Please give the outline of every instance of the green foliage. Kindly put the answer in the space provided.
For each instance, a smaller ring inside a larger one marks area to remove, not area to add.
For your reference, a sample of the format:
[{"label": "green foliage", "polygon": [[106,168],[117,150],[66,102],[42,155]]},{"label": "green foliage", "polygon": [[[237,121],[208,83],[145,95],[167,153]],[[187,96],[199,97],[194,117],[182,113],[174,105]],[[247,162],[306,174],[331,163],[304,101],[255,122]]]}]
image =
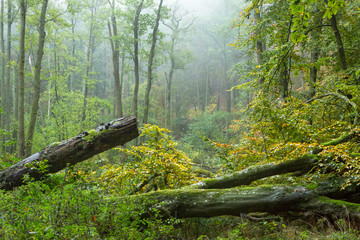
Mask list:
[{"label": "green foliage", "polygon": [[25,164],[26,167],[32,169],[30,170],[35,170],[39,172],[40,173],[46,173],[48,171],[48,167],[49,167],[47,163],[49,161],[46,159],[39,161],[34,161],[30,163]]},{"label": "green foliage", "polygon": [[[331,239],[357,239],[360,233],[346,221],[341,218],[333,223],[326,219],[320,219],[308,222],[308,218],[301,221],[294,221],[283,219],[279,217],[264,218],[262,221],[254,221],[256,219],[261,219],[261,217],[257,217],[256,215],[245,215],[241,218],[231,217],[222,217],[206,219],[187,219],[182,224],[181,236],[186,239],[199,239],[206,240],[210,239],[223,240],[275,239],[281,239],[285,240],[290,239],[301,239],[305,240],[318,239],[324,240]],[[254,220],[247,219],[248,216]]]},{"label": "green foliage", "polygon": [[[72,238],[87,239],[156,239],[165,239],[166,236],[171,236],[175,232],[172,225],[174,221],[170,219],[163,221],[157,218],[142,218],[141,216],[145,210],[140,208],[126,198],[121,199],[113,196],[104,199],[103,192],[93,189],[84,190],[80,184],[66,184],[60,179],[61,185],[48,185],[51,181],[55,182],[59,182],[59,176],[55,175],[46,184],[42,182],[30,183],[17,189],[12,192],[0,192],[1,205],[0,208],[0,239],[68,239]],[[138,231],[141,227],[142,231]]]},{"label": "green foliage", "polygon": [[193,146],[200,150],[209,150],[207,146],[203,140],[204,136],[206,138],[220,140],[224,141],[228,140],[228,134],[227,129],[231,121],[231,114],[223,111],[214,111],[210,110],[194,116],[192,116],[191,122],[189,125],[189,129],[186,135],[184,136],[183,141]]},{"label": "green foliage", "polygon": [[10,154],[9,154],[5,153],[7,154],[2,154],[0,158],[1,158],[0,161],[0,171],[7,168],[11,166],[19,161],[19,159]]},{"label": "green foliage", "polygon": [[177,144],[171,137],[166,134],[169,130],[153,125],[145,125],[141,130],[140,138],[144,141],[142,145],[138,146],[134,146],[130,149],[119,149],[119,151],[127,155],[127,162],[118,165],[110,166],[106,166],[105,170],[100,179],[104,189],[115,191],[122,189],[132,193],[132,191],[141,192],[148,191],[154,189],[178,188],[197,180],[192,173],[192,162],[185,154],[176,148]]}]

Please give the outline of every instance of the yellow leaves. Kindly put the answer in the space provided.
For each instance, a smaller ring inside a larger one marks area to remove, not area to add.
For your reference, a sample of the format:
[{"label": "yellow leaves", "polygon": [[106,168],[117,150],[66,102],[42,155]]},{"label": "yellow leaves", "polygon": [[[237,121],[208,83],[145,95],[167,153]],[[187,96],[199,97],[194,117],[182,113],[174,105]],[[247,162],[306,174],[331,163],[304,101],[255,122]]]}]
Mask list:
[{"label": "yellow leaves", "polygon": [[[189,183],[196,177],[191,172],[192,161],[183,153],[175,148],[177,144],[167,135],[165,133],[170,131],[154,125],[145,125],[141,131],[146,140],[143,144],[126,150],[120,148],[119,151],[126,153],[129,159],[137,159],[124,164],[118,168],[111,167],[102,174],[101,178],[104,182],[104,188],[113,188],[124,189],[125,185],[130,192],[138,185],[145,182],[147,184],[139,191],[144,191],[149,187],[154,186],[158,189],[179,187]],[[151,180],[147,183],[150,178]]]}]

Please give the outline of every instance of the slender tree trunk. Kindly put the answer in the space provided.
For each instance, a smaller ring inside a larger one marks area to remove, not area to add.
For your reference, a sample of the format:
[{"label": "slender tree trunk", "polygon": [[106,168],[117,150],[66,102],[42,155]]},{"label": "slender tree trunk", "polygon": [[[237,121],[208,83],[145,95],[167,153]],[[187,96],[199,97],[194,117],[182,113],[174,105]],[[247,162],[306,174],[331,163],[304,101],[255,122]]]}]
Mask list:
[{"label": "slender tree trunk", "polygon": [[44,52],[44,47],[46,34],[45,29],[47,8],[48,4],[48,0],[43,0],[42,8],[40,17],[39,30],[39,37],[38,46],[35,65],[34,86],[34,92],[31,111],[30,118],[30,122],[28,128],[25,154],[28,156],[31,155],[32,146],[32,142],[34,134],[35,129],[38,110],[39,106],[40,94],[40,82],[41,76],[42,60]]},{"label": "slender tree trunk", "polygon": [[144,0],[142,0],[137,9],[133,24],[134,36],[134,44],[133,42],[134,48],[134,67],[135,83],[133,101],[133,112],[135,117],[137,118],[138,116],[138,94],[140,78],[139,73],[139,58],[138,54],[139,48],[139,18],[141,13]]},{"label": "slender tree trunk", "polygon": [[108,28],[110,37],[110,41],[112,52],[113,72],[114,80],[114,84],[115,90],[114,88],[115,106],[115,117],[121,117],[122,115],[122,111],[121,94],[120,85],[119,66],[119,62],[120,48],[118,32],[116,19],[114,11],[115,11],[115,1],[113,1],[112,6],[112,12],[113,11],[111,16],[112,30],[111,27],[110,22],[108,22]]},{"label": "slender tree trunk", "polygon": [[[120,97],[120,87],[119,66],[119,45],[117,39],[113,39],[117,37],[117,28],[115,24],[114,26],[114,21],[116,21],[117,20],[113,20],[113,25],[113,30],[111,28],[110,22],[108,22],[108,26],[112,51],[113,72],[114,80],[114,92],[115,102],[114,107],[115,117],[120,117],[121,108]],[[112,34],[112,30],[114,33],[115,34]],[[112,17],[112,19],[114,18],[116,17]]]},{"label": "slender tree trunk", "polygon": [[150,104],[150,94],[152,82],[152,77],[153,64],[155,55],[155,51],[157,39],[157,34],[159,26],[159,22],[161,17],[161,12],[162,8],[163,0],[160,0],[159,6],[158,8],[156,20],[154,30],[153,28],[152,40],[152,44],[149,57],[148,66],[147,81],[147,85],[145,95],[145,103],[144,118],[143,123],[146,124],[148,123],[148,119]]},{"label": "slender tree trunk", "polygon": [[[6,63],[5,54],[5,50],[4,29],[4,0],[1,0],[1,8],[0,19],[1,17],[0,24],[0,32],[1,62],[1,78],[0,82],[1,92],[1,99],[0,105],[5,113],[6,115],[4,115],[4,113],[0,113],[0,129],[5,129],[6,122],[5,120],[7,114],[6,110],[6,93],[5,84],[6,86],[5,79],[5,67]],[[5,149],[5,136],[2,136],[1,140],[2,142],[2,150],[4,153]]]},{"label": "slender tree trunk", "polygon": [[173,32],[171,48],[170,53],[170,60],[171,64],[169,74],[167,78],[166,95],[166,107],[165,126],[166,128],[170,129],[171,125],[171,102],[171,98],[173,74],[175,69],[175,58],[174,54],[175,42],[175,36]]},{"label": "slender tree trunk", "polygon": [[288,96],[289,88],[288,90],[289,85],[289,81],[288,74],[287,64],[285,63],[283,63],[281,67],[280,73],[280,77],[281,93],[281,98],[285,101]]},{"label": "slender tree trunk", "polygon": [[[319,58],[320,54],[320,48],[316,45],[312,51],[311,52],[311,63],[312,65],[310,69],[310,75],[309,88],[310,86],[309,97],[310,99],[314,97],[316,94],[316,85],[317,79],[318,69],[315,65]],[[311,37],[315,43],[316,42],[319,41],[320,36],[321,32],[321,28],[318,28],[311,32]],[[319,13],[319,9],[315,9],[318,14],[315,20],[317,24],[321,25],[323,21],[323,19]]]},{"label": "slender tree trunk", "polygon": [[232,102],[231,99],[231,91],[229,91],[231,87],[229,84],[229,80],[227,74],[228,59],[226,46],[225,44],[223,49],[224,59],[224,78],[226,90],[226,109],[228,113],[231,113]]},{"label": "slender tree trunk", "polygon": [[204,105],[201,94],[201,89],[200,85],[201,81],[199,75],[200,75],[199,70],[198,64],[196,64],[196,87],[197,97],[197,101],[199,105],[199,109],[200,107],[201,111],[204,111]]},{"label": "slender tree trunk", "polygon": [[6,130],[9,134],[11,129],[10,122],[10,117],[12,113],[12,103],[11,98],[12,100],[11,81],[11,35],[12,17],[11,13],[12,9],[11,2],[12,1],[8,0],[7,5],[8,5],[7,28],[7,51],[6,58],[7,56],[6,76],[6,105],[5,103],[6,109],[6,120],[5,118],[6,124]]},{"label": "slender tree trunk", "polygon": [[344,48],[342,39],[338,28],[337,23],[336,17],[337,16],[333,15],[330,20],[331,22],[331,26],[333,30],[335,37],[338,50],[339,59],[341,68],[344,70],[348,69],[347,68],[346,56]]},{"label": "slender tree trunk", "polygon": [[[263,61],[263,42],[261,38],[259,38],[256,42],[256,49],[257,63],[258,65],[262,65]],[[261,20],[260,6],[257,8],[256,8],[254,13],[255,23],[258,24]],[[258,84],[261,90],[261,86],[264,82],[264,78],[262,77],[260,77],[258,81]],[[256,32],[256,35],[260,37],[261,35],[260,30],[259,28]]]},{"label": "slender tree trunk", "polygon": [[122,50],[121,61],[121,73],[120,77],[119,92],[120,92],[119,97],[120,113],[120,117],[123,117],[123,86],[124,80],[125,62],[125,49]]},{"label": "slender tree trunk", "polygon": [[[73,17],[71,20],[71,27],[72,39],[71,54],[72,58],[71,62],[73,62],[73,60],[75,57],[75,47],[76,49],[75,40],[75,27],[76,21]],[[74,75],[73,70],[69,75],[69,90],[72,91],[74,87]]]},{"label": "slender tree trunk", "polygon": [[24,89],[25,67],[25,38],[26,16],[26,7],[25,0],[20,0],[20,31],[19,58],[18,70],[19,70],[18,76],[19,82],[19,91],[18,112],[19,122],[18,135],[17,140],[18,138],[18,157],[21,158],[25,156],[25,144],[24,121]]},{"label": "slender tree trunk", "polygon": [[13,75],[15,80],[14,89],[14,95],[13,99],[14,103],[13,109],[15,121],[16,124],[14,124],[12,135],[12,138],[15,143],[16,144],[11,145],[11,151],[10,151],[12,154],[16,152],[17,146],[17,142],[18,124],[18,109],[19,91],[19,86],[17,74],[18,72],[16,67],[17,66],[13,67]]},{"label": "slender tree trunk", "polygon": [[86,117],[87,99],[89,90],[88,89],[88,81],[90,77],[90,72],[92,68],[93,64],[93,53],[95,49],[94,42],[94,37],[93,35],[95,30],[94,21],[94,15],[96,11],[96,7],[97,7],[93,1],[93,5],[91,7],[91,17],[90,22],[91,20],[90,29],[88,43],[88,45],[86,53],[86,71],[85,76],[83,82],[83,94],[84,98],[83,103],[83,108],[82,117],[83,127],[85,127],[84,124],[85,119],[86,121]]},{"label": "slender tree trunk", "polygon": [[210,104],[211,94],[211,90],[210,73],[210,69],[211,57],[209,53],[208,58],[206,70],[206,76],[205,93],[205,106],[208,106]]},{"label": "slender tree trunk", "polygon": [[[313,65],[310,69],[310,92],[309,97],[310,99],[314,97],[316,93],[316,87],[317,75],[318,71],[317,67]],[[311,63],[314,64],[318,61],[320,53],[320,49],[318,47],[314,47],[316,48],[311,52]]]},{"label": "slender tree trunk", "polygon": [[170,60],[170,65],[171,63],[169,74],[166,78],[167,82],[166,93],[165,101],[166,105],[165,114],[165,127],[170,129],[171,125],[171,112],[172,114],[171,106],[172,100],[171,102],[172,94],[172,86],[173,76],[175,68],[175,47],[180,33],[189,29],[193,23],[193,22],[188,25],[188,26],[184,28],[180,28],[180,23],[182,20],[182,18],[177,19],[175,15],[176,15],[177,8],[175,8],[172,18],[172,26],[165,23],[164,24],[169,28],[172,30],[171,42],[171,46],[169,54]]}]

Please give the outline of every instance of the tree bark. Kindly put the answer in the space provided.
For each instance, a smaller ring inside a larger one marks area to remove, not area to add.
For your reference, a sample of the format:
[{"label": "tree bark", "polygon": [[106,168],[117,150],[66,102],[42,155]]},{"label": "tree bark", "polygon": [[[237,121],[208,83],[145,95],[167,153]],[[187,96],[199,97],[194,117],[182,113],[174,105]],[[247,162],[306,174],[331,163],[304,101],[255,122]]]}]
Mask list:
[{"label": "tree bark", "polygon": [[314,47],[316,48],[311,52],[311,64],[313,64],[310,69],[310,83],[309,81],[310,89],[309,98],[313,98],[316,94],[316,85],[318,69],[315,65],[319,58],[320,53],[320,49],[318,47]]},{"label": "tree bark", "polygon": [[[78,135],[70,139],[58,143],[54,143],[35,154],[4,170],[0,172],[0,189],[10,190],[23,184],[23,177],[27,174],[36,180],[40,179],[48,173],[55,173],[69,166],[85,160],[95,155],[117,146],[122,145],[138,136],[138,132],[136,118],[132,117],[125,117],[97,127],[97,128]],[[47,165],[46,171],[43,172],[36,169],[40,162]]]},{"label": "tree bark", "polygon": [[90,26],[88,44],[86,54],[86,69],[85,76],[83,80],[83,94],[84,98],[83,101],[82,120],[82,124],[85,129],[85,125],[87,106],[87,100],[89,93],[89,83],[90,73],[93,67],[93,54],[95,50],[95,40],[94,33],[96,29],[95,23],[95,19],[94,19],[96,14],[98,5],[97,6],[98,1],[93,0],[91,6],[89,7],[91,12],[90,22]]},{"label": "tree bark", "polygon": [[293,173],[298,172],[306,173],[312,169],[315,166],[319,159],[318,154],[323,151],[323,147],[331,146],[335,146],[342,143],[347,142],[355,138],[358,138],[360,133],[356,131],[345,134],[336,139],[320,144],[320,146],[313,149],[308,153],[291,160],[284,161],[279,163],[272,163],[255,166],[234,173],[219,177],[215,178],[209,178],[187,187],[193,189],[218,189],[231,188],[243,185],[248,185],[257,180],[267,177],[289,173]]},{"label": "tree bark", "polygon": [[28,128],[25,152],[26,156],[30,156],[32,148],[32,142],[35,130],[37,115],[39,107],[40,93],[40,80],[41,76],[42,60],[44,52],[44,47],[46,34],[45,29],[47,8],[48,4],[48,0],[43,0],[42,8],[41,12],[39,28],[39,32],[38,47],[36,57],[35,67],[34,84],[34,92],[30,117],[30,122]]},{"label": "tree bark", "polygon": [[[6,120],[5,118],[6,124],[6,130],[9,134],[10,133],[11,129],[11,123],[10,125],[11,120],[12,108],[12,101],[11,80],[11,70],[12,72],[11,61],[11,31],[12,21],[13,21],[11,12],[12,10],[12,4],[10,0],[8,0],[7,3],[8,8],[7,11],[7,47],[6,52],[7,50],[6,56],[7,60],[6,73],[6,96],[5,94],[6,100],[6,105],[5,103],[6,109]],[[7,139],[11,138],[8,135]],[[9,151],[9,148],[7,148],[7,151]]]},{"label": "tree bark", "polygon": [[[264,212],[274,214],[279,214],[291,212],[306,213],[312,212],[315,215],[342,218],[354,217],[359,219],[359,208],[360,204],[348,203],[344,201],[335,201],[322,195],[330,195],[334,192],[340,192],[340,188],[334,184],[331,189],[327,188],[325,193],[321,187],[314,190],[307,189],[305,186],[287,186],[279,185],[225,189],[218,190],[210,189],[206,190],[192,189],[164,190],[138,195],[134,195],[129,198],[147,209],[158,209],[161,215],[165,217],[185,218],[194,217],[203,217],[207,218],[225,215],[240,216],[245,213]],[[147,215],[152,213],[144,213]]]},{"label": "tree bark", "polygon": [[273,163],[256,166],[245,169],[241,171],[230,174],[216,178],[209,178],[188,187],[194,189],[220,189],[231,188],[243,185],[248,185],[257,180],[267,177],[288,173],[300,171],[305,173],[309,171],[313,168],[315,164],[318,160],[318,157],[314,154],[306,154],[293,160],[286,161],[276,164]]},{"label": "tree bark", "polygon": [[133,113],[136,118],[138,117],[138,94],[140,78],[139,73],[139,58],[138,54],[139,48],[139,20],[144,0],[142,0],[140,4],[138,6],[134,20],[133,26],[134,38],[134,44],[133,42],[134,48],[134,67],[135,83],[133,101]]},{"label": "tree bark", "polygon": [[331,26],[333,30],[335,37],[338,50],[338,52],[340,63],[342,70],[346,70],[347,69],[347,65],[345,52],[343,42],[338,28],[337,23],[336,17],[337,16],[333,15],[330,20],[331,22]]},{"label": "tree bark", "polygon": [[161,17],[161,12],[162,8],[163,0],[160,0],[159,6],[158,8],[156,20],[152,35],[152,43],[149,57],[148,66],[147,81],[147,85],[145,95],[145,103],[144,118],[143,123],[146,124],[148,123],[148,119],[150,104],[150,93],[152,84],[152,80],[153,76],[152,77],[153,64],[155,55],[155,51],[157,39],[157,35],[159,26],[159,22]]},{"label": "tree bark", "polygon": [[183,28],[180,28],[180,24],[183,19],[182,17],[176,18],[176,14],[179,8],[180,7],[176,6],[173,12],[171,23],[173,24],[169,25],[164,22],[162,23],[169,28],[172,32],[171,37],[171,44],[169,53],[170,63],[170,69],[169,74],[165,73],[166,78],[165,111],[165,128],[171,129],[171,115],[172,111],[171,107],[172,91],[172,87],[173,77],[176,65],[175,54],[175,50],[180,33],[189,29],[192,25],[194,21],[194,20],[187,26]]},{"label": "tree bark", "polygon": [[19,123],[18,130],[18,137],[17,135],[18,143],[18,157],[21,158],[25,156],[25,144],[24,121],[24,89],[25,67],[25,38],[26,16],[26,7],[25,0],[21,0],[20,3],[20,38],[19,49],[20,47],[19,54],[18,75],[19,89],[18,112]]},{"label": "tree bark", "polygon": [[[6,86],[5,79],[5,69],[6,63],[5,54],[5,50],[4,29],[4,0],[1,0],[0,21],[0,40],[1,56],[1,72],[0,87],[1,91],[0,106],[2,107],[2,111],[4,111],[0,113],[0,129],[5,129],[6,121],[5,122],[6,117],[3,112],[5,112],[5,114],[7,114],[6,103],[6,93],[5,84]],[[2,136],[0,140],[2,141],[2,150],[4,153],[5,149],[5,136]]]},{"label": "tree bark", "polygon": [[[117,23],[115,13],[115,1],[113,1],[111,5],[112,9],[111,21],[111,25],[109,21],[108,23],[108,27],[112,52],[113,72],[114,79],[114,83],[115,111],[115,117],[120,118],[118,117],[122,117],[122,105],[121,96],[122,94],[120,86],[119,65],[120,50],[119,35],[118,37]],[[112,29],[111,27],[112,24]]]},{"label": "tree bark", "polygon": [[[257,63],[258,65],[262,65],[263,61],[263,42],[261,38],[261,31],[259,27],[255,33],[258,37],[259,39],[256,40],[256,49]],[[258,8],[255,8],[254,16],[255,22],[258,26],[260,23],[261,19],[261,15],[260,10],[261,6],[258,6]],[[264,82],[264,77],[260,77],[258,81],[259,89],[262,89],[262,87],[261,87]]]}]

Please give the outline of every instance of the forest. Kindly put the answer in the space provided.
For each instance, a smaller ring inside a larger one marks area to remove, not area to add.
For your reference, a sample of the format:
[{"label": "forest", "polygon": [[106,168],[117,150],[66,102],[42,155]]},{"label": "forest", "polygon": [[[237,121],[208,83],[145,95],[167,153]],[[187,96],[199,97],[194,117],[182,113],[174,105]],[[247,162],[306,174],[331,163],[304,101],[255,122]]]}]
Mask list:
[{"label": "forest", "polygon": [[205,239],[360,239],[360,129],[359,125],[360,83],[360,1],[356,0],[192,0],[0,0],[0,240],[27,239]]}]

